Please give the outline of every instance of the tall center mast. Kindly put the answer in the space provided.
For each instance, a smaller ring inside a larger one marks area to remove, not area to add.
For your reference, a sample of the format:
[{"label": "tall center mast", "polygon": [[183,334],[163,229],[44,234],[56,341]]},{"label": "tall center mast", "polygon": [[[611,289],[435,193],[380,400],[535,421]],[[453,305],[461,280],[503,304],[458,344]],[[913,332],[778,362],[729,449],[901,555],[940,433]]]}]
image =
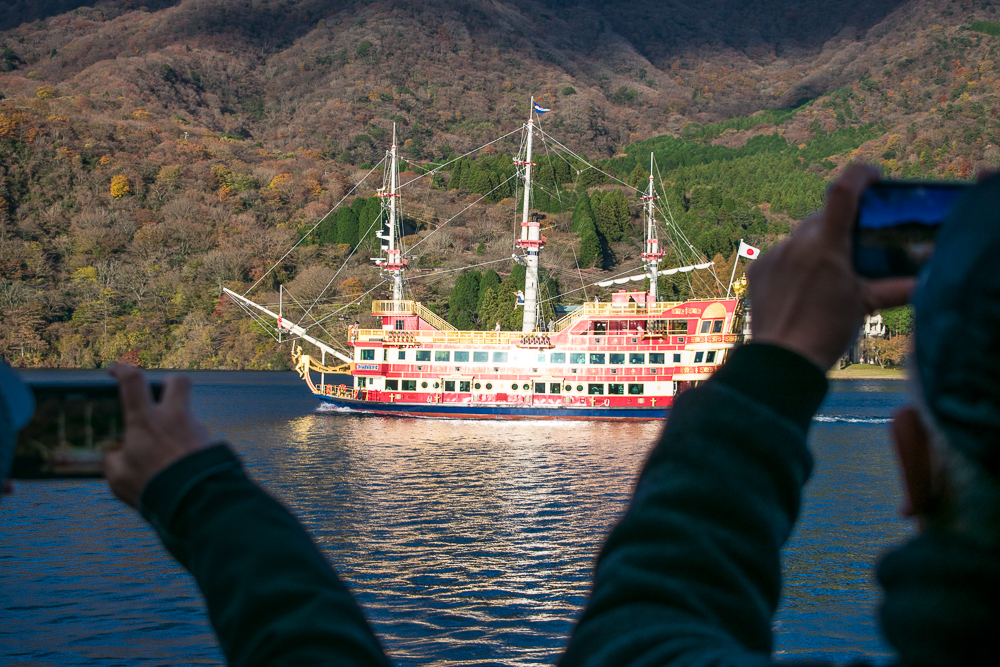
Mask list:
[{"label": "tall center mast", "polygon": [[524,308],[522,324],[522,332],[528,333],[534,331],[537,322],[538,278],[539,252],[544,245],[544,239],[540,234],[540,224],[536,216],[530,216],[531,169],[532,165],[533,115],[535,107],[533,96],[529,108],[529,119],[527,125],[526,155],[524,160],[515,160],[515,164],[523,167],[524,189],[521,228],[521,238],[516,241],[516,245],[525,250],[526,270],[526,277],[524,295]]},{"label": "tall center mast", "polygon": [[389,275],[392,279],[393,287],[393,300],[403,300],[403,280],[402,275],[408,261],[402,257],[397,238],[397,201],[399,197],[398,190],[398,166],[396,136],[396,127],[394,122],[392,143],[389,153],[390,168],[388,182],[378,191],[377,196],[382,199],[382,208],[388,212],[388,236],[384,235],[380,232],[377,236],[382,240],[382,250],[387,254],[384,259],[380,258],[375,260]]},{"label": "tall center mast", "polygon": [[656,234],[655,213],[655,202],[657,197],[654,186],[653,173],[653,155],[651,152],[650,161],[650,173],[647,194],[641,197],[645,207],[647,228],[646,232],[645,249],[641,256],[649,273],[649,292],[652,302],[658,302],[657,288],[658,284],[658,269],[659,261],[666,254],[660,251]]}]

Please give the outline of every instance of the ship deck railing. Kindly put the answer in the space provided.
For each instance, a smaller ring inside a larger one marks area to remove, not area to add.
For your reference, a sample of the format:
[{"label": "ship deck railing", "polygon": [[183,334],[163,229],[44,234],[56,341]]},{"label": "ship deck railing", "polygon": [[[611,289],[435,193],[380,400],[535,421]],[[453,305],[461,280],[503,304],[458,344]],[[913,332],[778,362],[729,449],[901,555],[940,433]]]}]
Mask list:
[{"label": "ship deck railing", "polygon": [[664,319],[668,318],[687,319],[691,315],[670,312],[679,307],[687,304],[710,303],[720,301],[720,299],[700,299],[680,302],[659,302],[646,304],[634,302],[620,303],[588,302],[555,322],[555,332],[559,332],[571,327],[583,317],[617,319]]}]

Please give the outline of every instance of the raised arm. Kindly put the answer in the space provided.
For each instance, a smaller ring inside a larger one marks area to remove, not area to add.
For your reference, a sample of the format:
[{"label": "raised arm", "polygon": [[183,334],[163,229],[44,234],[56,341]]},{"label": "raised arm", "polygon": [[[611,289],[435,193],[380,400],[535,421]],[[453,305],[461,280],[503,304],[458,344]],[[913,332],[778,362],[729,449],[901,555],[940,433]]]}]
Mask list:
[{"label": "raised arm", "polygon": [[879,175],[867,167],[851,167],[831,188],[825,210],[802,223],[791,238],[756,262],[748,277],[754,317],[754,342],[736,351],[712,380],[678,398],[663,435],[641,474],[632,502],[600,553],[592,592],[561,665],[747,665],[770,664],[771,621],[780,596],[780,551],[794,524],[812,461],[804,442],[809,424],[827,389],[824,374],[854,338],[864,313],[905,302],[912,288],[912,280],[864,281],[855,275],[850,265],[850,232],[860,195]]},{"label": "raised arm", "polygon": [[230,665],[300,665],[304,664],[389,665],[388,661],[356,602],[298,522],[277,502],[247,478],[234,454],[224,445],[210,446],[207,431],[190,415],[190,384],[185,377],[167,380],[161,402],[155,403],[143,375],[137,369],[118,367],[112,371],[118,379],[125,416],[125,447],[106,459],[106,475],[113,491],[124,501],[138,508],[159,534],[166,547],[194,577],[206,601],[209,616]]}]

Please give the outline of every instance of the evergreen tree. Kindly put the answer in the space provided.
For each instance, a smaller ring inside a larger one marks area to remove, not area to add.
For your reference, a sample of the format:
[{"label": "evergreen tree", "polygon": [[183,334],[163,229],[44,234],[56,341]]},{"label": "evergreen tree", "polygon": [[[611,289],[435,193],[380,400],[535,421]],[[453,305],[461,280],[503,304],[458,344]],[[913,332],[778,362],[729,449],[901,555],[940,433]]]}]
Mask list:
[{"label": "evergreen tree", "polygon": [[515,291],[518,290],[524,291],[526,282],[526,274],[527,266],[519,264],[514,264],[508,278],[516,286]]},{"label": "evergreen tree", "polygon": [[[501,280],[496,271],[492,269],[487,269],[483,274],[479,282],[479,290],[477,310],[481,312],[486,294],[491,289],[495,291],[500,287]],[[493,323],[481,318],[484,328],[490,328]]]},{"label": "evergreen tree", "polygon": [[635,167],[627,178],[626,182],[631,186],[643,192],[645,192],[648,185],[649,174],[638,162]]},{"label": "evergreen tree", "polygon": [[457,160],[452,169],[450,178],[448,184],[448,189],[459,189],[461,182],[465,163],[464,159]]},{"label": "evergreen tree", "polygon": [[580,233],[581,229],[580,224],[582,219],[586,217],[592,220],[594,216],[591,206],[591,199],[585,192],[579,196],[573,211],[572,224],[573,231]]},{"label": "evergreen tree", "polygon": [[357,246],[358,242],[358,228],[359,224],[358,217],[354,210],[351,207],[341,206],[335,214],[336,226],[336,242],[349,245],[353,248]]},{"label": "evergreen tree", "polygon": [[516,301],[517,286],[514,281],[509,278],[503,281],[496,289],[490,287],[486,292],[480,310],[480,314],[484,329],[492,329],[498,321],[502,330],[517,330],[521,328],[522,308],[517,306]]},{"label": "evergreen tree", "polygon": [[475,328],[481,274],[475,270],[466,272],[459,276],[455,283],[449,300],[448,321],[460,330],[470,330]]},{"label": "evergreen tree", "polygon": [[479,162],[467,162],[462,172],[462,178],[460,187],[465,190],[474,191],[480,170]]},{"label": "evergreen tree", "polygon": [[584,217],[579,224],[579,230],[581,241],[579,260],[581,268],[588,268],[596,265],[603,266],[604,262],[604,255],[602,245],[593,221],[590,217]]}]

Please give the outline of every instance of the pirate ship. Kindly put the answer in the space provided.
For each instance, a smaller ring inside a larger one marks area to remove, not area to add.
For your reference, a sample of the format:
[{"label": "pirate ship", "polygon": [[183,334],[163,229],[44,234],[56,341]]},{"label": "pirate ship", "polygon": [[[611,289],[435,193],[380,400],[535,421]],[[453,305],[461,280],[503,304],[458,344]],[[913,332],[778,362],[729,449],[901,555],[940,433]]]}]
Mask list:
[{"label": "pirate ship", "polygon": [[[725,360],[730,350],[743,341],[744,310],[741,297],[713,298],[666,303],[657,298],[659,275],[712,270],[710,261],[664,269],[659,266],[664,255],[657,234],[657,194],[654,186],[652,156],[648,187],[642,195],[645,237],[639,273],[596,283],[614,289],[610,302],[587,302],[548,326],[539,315],[539,257],[546,244],[538,217],[531,215],[533,148],[538,114],[546,112],[532,100],[528,121],[522,128],[521,152],[514,162],[524,186],[517,259],[526,267],[521,331],[460,331],[415,300],[403,298],[408,261],[401,246],[398,161],[395,130],[386,158],[385,181],[377,194],[382,200],[381,256],[372,259],[392,286],[392,299],[372,301],[372,313],[382,325],[376,329],[349,327],[346,352],[309,333],[311,327],[289,321],[278,313],[226,288],[224,292],[253,317],[274,320],[278,334],[291,336],[296,369],[317,399],[346,411],[410,417],[497,419],[642,420],[666,418],[677,394],[710,376]],[[335,381],[333,374],[345,370],[352,382]],[[641,280],[647,289],[629,288]],[[313,346],[319,354],[311,354],[303,343]]]}]

